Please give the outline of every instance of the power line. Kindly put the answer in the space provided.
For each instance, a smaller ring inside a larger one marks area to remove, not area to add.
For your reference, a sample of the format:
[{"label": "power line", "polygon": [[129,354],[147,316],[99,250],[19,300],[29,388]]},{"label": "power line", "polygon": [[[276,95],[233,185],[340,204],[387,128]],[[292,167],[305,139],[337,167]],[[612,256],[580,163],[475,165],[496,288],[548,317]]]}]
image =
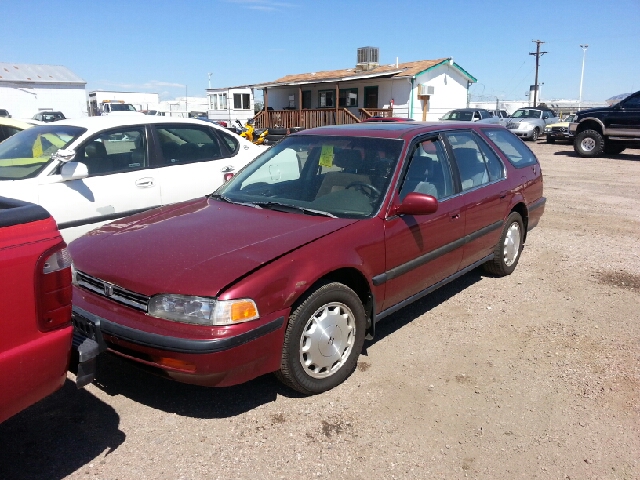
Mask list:
[{"label": "power line", "polygon": [[528,54],[536,57],[535,77],[534,90],[534,96],[533,107],[537,106],[538,79],[539,60],[541,56],[549,52],[540,52],[540,45],[546,42],[538,40],[533,40],[532,42],[536,43],[536,52]]}]

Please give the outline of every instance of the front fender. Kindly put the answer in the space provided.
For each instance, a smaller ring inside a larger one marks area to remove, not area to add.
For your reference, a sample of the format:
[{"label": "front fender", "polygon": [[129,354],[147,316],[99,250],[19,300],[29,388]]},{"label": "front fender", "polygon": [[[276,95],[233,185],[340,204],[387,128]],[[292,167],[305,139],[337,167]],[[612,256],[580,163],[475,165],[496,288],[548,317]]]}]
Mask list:
[{"label": "front fender", "polygon": [[320,238],[293,251],[258,269],[225,290],[218,298],[224,299],[241,298],[253,298],[261,315],[289,308],[318,282],[324,278],[330,277],[333,273],[345,269],[353,269],[365,279],[376,303],[374,307],[377,311],[381,308],[384,297],[384,285],[374,287],[371,278],[385,271],[384,227],[382,218],[375,218],[358,221],[328,235]]}]

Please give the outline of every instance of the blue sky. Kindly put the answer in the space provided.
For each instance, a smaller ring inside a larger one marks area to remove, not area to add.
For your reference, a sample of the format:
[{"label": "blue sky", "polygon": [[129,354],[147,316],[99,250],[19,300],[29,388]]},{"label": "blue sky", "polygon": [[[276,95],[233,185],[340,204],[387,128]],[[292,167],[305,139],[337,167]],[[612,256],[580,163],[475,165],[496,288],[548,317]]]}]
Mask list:
[{"label": "blue sky", "polygon": [[358,46],[379,46],[381,63],[390,63],[450,57],[479,80],[470,93],[488,99],[523,100],[530,84],[534,83],[535,65],[533,40],[543,40],[542,50],[549,52],[541,58],[539,78],[542,100],[578,98],[583,53],[580,44],[588,44],[583,85],[583,100],[600,101],[620,93],[640,90],[640,0],[476,1],[450,0],[361,0],[192,0],[152,1],[0,0],[3,30],[0,52],[2,62],[64,65],[87,81],[87,89],[158,92],[165,99],[184,95],[186,84],[189,96],[204,96],[210,72],[213,88],[271,81],[288,74],[354,67]]}]

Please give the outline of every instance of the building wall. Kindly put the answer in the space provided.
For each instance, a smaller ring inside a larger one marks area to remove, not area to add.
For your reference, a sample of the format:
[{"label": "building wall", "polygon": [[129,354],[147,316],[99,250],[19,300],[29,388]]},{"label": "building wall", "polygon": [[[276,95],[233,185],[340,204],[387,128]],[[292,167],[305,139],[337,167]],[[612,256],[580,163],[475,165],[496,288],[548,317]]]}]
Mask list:
[{"label": "building wall", "polygon": [[468,88],[467,79],[455,68],[448,65],[444,65],[417,76],[415,81],[416,87],[413,92],[413,104],[411,117],[415,120],[422,120],[422,114],[425,100],[418,97],[419,85],[421,84],[434,87],[434,94],[429,97],[426,121],[436,121],[446,113],[452,109],[463,108],[467,106],[467,96]]},{"label": "building wall", "polygon": [[4,83],[0,81],[0,107],[8,110],[13,118],[30,118],[42,110],[51,110],[60,111],[68,118],[87,117],[87,110],[86,95],[84,86],[74,85]]}]

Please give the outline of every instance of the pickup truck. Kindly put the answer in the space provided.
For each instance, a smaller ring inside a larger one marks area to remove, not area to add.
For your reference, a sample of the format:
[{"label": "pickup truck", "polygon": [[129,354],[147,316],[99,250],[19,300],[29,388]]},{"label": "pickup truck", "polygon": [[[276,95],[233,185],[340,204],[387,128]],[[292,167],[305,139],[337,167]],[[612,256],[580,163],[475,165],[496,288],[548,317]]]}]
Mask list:
[{"label": "pickup truck", "polygon": [[16,200],[0,197],[0,302],[3,306],[0,318],[0,423],[15,414],[60,388],[65,381],[72,345],[71,303],[72,287],[71,259],[54,220],[45,209],[40,206]]},{"label": "pickup truck", "polygon": [[640,90],[616,104],[611,106],[585,110],[578,112],[575,119],[569,125],[569,132],[574,136],[574,151],[581,157],[596,157],[602,154],[618,154],[628,147],[636,148],[640,147]]}]

